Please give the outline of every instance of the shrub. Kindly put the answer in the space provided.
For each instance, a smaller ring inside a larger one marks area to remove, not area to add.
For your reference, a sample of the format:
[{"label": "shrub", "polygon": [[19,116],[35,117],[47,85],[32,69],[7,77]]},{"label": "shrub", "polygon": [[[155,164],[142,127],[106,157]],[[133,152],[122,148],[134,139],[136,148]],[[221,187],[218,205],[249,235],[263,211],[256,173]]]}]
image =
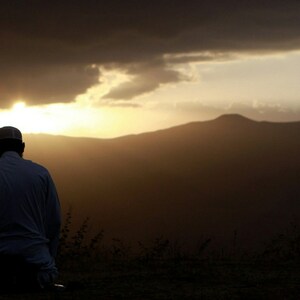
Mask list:
[{"label": "shrub", "polygon": [[84,219],[84,220],[77,230],[71,230],[72,220],[72,212],[70,208],[66,215],[63,227],[62,226],[58,252],[57,263],[61,266],[75,262],[84,261],[90,258],[94,258],[98,254],[98,250],[103,239],[103,230],[101,230],[91,237],[89,239],[89,235],[90,219],[88,218]]}]

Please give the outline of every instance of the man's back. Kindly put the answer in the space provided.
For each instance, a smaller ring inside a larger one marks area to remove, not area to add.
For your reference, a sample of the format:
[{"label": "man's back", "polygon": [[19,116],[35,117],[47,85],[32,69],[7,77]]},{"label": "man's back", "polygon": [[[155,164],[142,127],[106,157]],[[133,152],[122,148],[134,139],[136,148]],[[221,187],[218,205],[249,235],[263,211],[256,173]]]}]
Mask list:
[{"label": "man's back", "polygon": [[20,131],[13,127],[4,127],[0,129],[0,244],[0,257],[2,260],[8,258],[12,261],[22,261],[36,271],[37,282],[42,286],[49,284],[57,274],[57,270],[55,264],[55,258],[58,246],[61,217],[60,214],[60,205],[55,186],[47,169],[39,165],[28,160],[23,159],[23,153],[25,146],[22,140],[22,136]]},{"label": "man's back", "polygon": [[60,216],[56,213],[59,209],[59,202],[47,201],[50,199],[57,198],[56,192],[53,188],[53,182],[47,170],[43,167],[30,161],[22,159],[16,152],[9,151],[4,153],[0,159],[0,253],[5,253],[22,252],[33,247],[36,248],[42,245],[49,243],[49,238],[53,238],[58,234],[60,222]]}]

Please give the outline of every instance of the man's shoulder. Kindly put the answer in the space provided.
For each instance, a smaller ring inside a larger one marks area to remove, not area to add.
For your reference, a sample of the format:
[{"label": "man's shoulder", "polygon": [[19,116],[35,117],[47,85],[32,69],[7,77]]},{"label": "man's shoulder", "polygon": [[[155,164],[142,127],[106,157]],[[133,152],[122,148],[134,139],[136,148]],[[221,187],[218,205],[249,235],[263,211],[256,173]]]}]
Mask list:
[{"label": "man's shoulder", "polygon": [[24,165],[33,170],[34,170],[44,173],[48,174],[49,173],[47,168],[44,166],[38,163],[28,159],[23,159],[22,161]]}]

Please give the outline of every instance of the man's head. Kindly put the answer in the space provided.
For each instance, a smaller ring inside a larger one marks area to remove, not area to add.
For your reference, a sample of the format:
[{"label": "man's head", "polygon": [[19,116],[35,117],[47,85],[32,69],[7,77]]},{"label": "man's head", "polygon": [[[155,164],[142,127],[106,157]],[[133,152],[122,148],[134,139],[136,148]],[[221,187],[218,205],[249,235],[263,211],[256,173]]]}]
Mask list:
[{"label": "man's head", "polygon": [[0,157],[4,152],[9,151],[14,151],[16,152],[22,157],[24,151],[25,145],[25,143],[23,143],[22,136],[20,130],[14,127],[9,126],[5,126],[5,127],[0,128]]}]

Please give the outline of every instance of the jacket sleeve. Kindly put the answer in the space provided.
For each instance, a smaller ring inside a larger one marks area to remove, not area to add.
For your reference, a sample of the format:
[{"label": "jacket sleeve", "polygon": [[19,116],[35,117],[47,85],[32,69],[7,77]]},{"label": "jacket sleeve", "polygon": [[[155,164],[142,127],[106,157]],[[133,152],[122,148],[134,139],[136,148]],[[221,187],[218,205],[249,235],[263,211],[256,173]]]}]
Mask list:
[{"label": "jacket sleeve", "polygon": [[50,254],[54,257],[56,256],[58,247],[59,241],[61,222],[61,214],[60,203],[56,188],[54,183],[49,173],[48,176],[48,184],[46,204],[46,218],[45,222],[46,236],[49,240],[49,248]]}]

